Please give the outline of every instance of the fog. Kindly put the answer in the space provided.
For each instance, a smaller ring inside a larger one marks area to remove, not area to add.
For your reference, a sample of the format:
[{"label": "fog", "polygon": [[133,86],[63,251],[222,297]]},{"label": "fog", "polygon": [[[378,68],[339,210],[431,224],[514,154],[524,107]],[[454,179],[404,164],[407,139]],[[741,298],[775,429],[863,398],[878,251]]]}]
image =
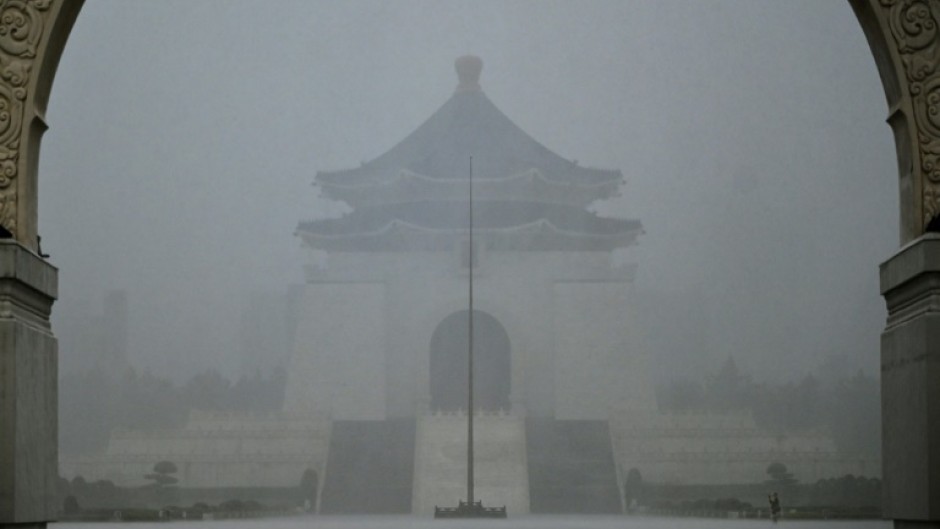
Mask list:
[{"label": "fog", "polygon": [[[641,219],[647,232],[628,253],[639,266],[635,285],[690,296],[687,313],[661,315],[652,323],[680,329],[692,324],[709,326],[708,353],[732,352],[753,370],[769,377],[801,375],[827,354],[844,354],[868,370],[875,368],[883,313],[875,268],[897,245],[897,192],[891,137],[877,71],[851,10],[843,2],[565,3],[347,3],[283,2],[261,9],[249,2],[90,1],[75,26],[56,79],[41,160],[40,217],[43,248],[61,270],[61,296],[54,315],[68,369],[87,362],[68,353],[86,313],[97,309],[107,289],[125,289],[129,299],[129,354],[134,364],[176,377],[211,365],[231,374],[238,361],[238,325],[250,291],[279,291],[302,280],[303,253],[293,231],[301,219],[336,214],[342,206],[319,199],[311,185],[315,171],[352,167],[377,156],[405,137],[449,97],[455,84],[452,59],[469,52],[484,58],[483,89],[503,112],[549,149],[590,166],[621,169],[627,180],[622,197],[598,207],[603,213]],[[683,344],[656,356],[682,356],[676,365],[698,361],[704,353]]]},{"label": "fog", "polygon": [[[894,150],[883,92],[863,33],[844,0],[583,2],[313,2],[88,0],[76,24],[56,75],[40,163],[40,230],[43,250],[60,270],[60,296],[53,313],[63,375],[79,374],[96,365],[120,373],[128,367],[183,385],[210,369],[232,380],[251,373],[306,369],[317,401],[316,381],[354,369],[374,398],[390,411],[420,407],[420,399],[371,381],[400,369],[402,385],[428,384],[393,355],[376,364],[365,352],[330,372],[316,372],[291,359],[299,341],[329,348],[337,338],[316,333],[315,317],[347,321],[340,335],[352,351],[370,350],[368,290],[317,291],[318,301],[303,301],[304,264],[318,262],[295,234],[300,222],[355,214],[349,205],[320,196],[316,173],[365,167],[407,137],[454,95],[454,59],[470,53],[483,59],[480,84],[488,100],[527,134],[577,167],[622,171],[621,196],[589,204],[599,216],[640,220],[643,228],[634,245],[613,252],[616,263],[637,266],[629,296],[629,346],[645,358],[644,395],[661,399],[675,379],[706,385],[729,361],[756,385],[796,384],[808,374],[838,382],[859,372],[877,377],[879,340],[886,312],[878,292],[877,267],[898,245],[898,195]],[[598,382],[561,363],[552,389],[532,389],[532,399],[557,416],[583,413],[563,398]],[[420,282],[409,283],[420,298],[395,293],[398,304],[465,301],[466,289],[429,293]],[[505,264],[490,250],[487,273],[513,265],[517,285],[543,272],[530,263]],[[326,262],[350,277],[369,276],[344,254]],[[309,394],[292,392],[289,372],[284,406],[306,410]],[[573,311],[562,336],[600,323]],[[387,272],[416,269],[404,260],[377,258]],[[545,365],[512,377],[538,387]],[[409,329],[388,328],[389,343],[404,347]],[[526,329],[531,345],[559,324]],[[590,292],[559,290],[562,299],[597,300]],[[521,303],[536,311],[551,304],[539,294]],[[516,348],[511,322],[493,306],[483,308],[504,321]],[[864,452],[877,452],[877,434],[866,437]]]}]

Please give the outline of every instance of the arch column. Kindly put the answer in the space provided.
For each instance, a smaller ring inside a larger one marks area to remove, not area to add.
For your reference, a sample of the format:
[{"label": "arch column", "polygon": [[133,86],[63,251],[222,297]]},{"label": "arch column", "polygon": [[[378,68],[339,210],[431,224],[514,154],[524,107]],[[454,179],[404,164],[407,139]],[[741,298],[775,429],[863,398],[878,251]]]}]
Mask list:
[{"label": "arch column", "polygon": [[57,441],[57,345],[49,324],[51,306],[57,294],[57,270],[34,253],[14,241],[0,241],[0,527],[41,526],[54,517],[56,510],[55,494],[58,476]]},{"label": "arch column", "polygon": [[940,237],[924,233],[929,225],[940,222],[940,24],[940,3],[936,0],[849,0],[871,47],[885,91],[888,107],[888,122],[893,129],[897,154],[900,195],[900,240],[904,247],[880,267],[881,288],[889,314],[882,338],[881,357],[883,500],[884,517],[895,520],[895,527],[940,528],[940,385],[936,384],[940,377]]},{"label": "arch column", "polygon": [[37,177],[40,139],[47,127],[44,116],[55,71],[69,33],[82,5],[83,0],[3,0],[0,4],[0,227],[0,337],[0,528],[44,527],[56,515],[55,492],[58,477],[57,394],[57,345],[49,324],[51,306],[57,294],[57,271],[38,254],[37,219]]}]

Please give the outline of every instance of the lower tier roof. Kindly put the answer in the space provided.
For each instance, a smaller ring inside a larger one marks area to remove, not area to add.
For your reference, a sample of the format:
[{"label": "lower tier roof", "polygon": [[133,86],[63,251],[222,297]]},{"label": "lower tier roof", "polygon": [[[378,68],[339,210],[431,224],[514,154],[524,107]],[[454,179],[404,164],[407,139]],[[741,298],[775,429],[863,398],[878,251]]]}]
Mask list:
[{"label": "lower tier roof", "polygon": [[[493,249],[536,250],[609,250],[633,244],[643,228],[638,220],[601,217],[579,208],[559,204],[507,201],[474,201],[474,238]],[[453,246],[455,237],[465,238],[469,230],[469,210],[467,201],[420,202],[389,204],[360,208],[340,218],[315,220],[301,223],[296,232],[312,247],[330,250],[357,251],[387,251],[419,249],[445,249]]]}]

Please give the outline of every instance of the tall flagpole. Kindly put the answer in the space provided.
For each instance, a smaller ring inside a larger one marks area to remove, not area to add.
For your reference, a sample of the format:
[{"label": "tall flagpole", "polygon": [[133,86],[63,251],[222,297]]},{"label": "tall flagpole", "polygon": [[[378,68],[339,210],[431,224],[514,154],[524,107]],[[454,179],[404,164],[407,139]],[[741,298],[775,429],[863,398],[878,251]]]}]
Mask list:
[{"label": "tall flagpole", "polygon": [[473,363],[473,277],[474,273],[473,266],[474,262],[473,257],[473,188],[472,181],[473,169],[471,156],[469,162],[469,245],[468,256],[469,289],[468,344],[468,441],[467,464],[467,491],[468,505],[472,507],[474,503],[474,432],[473,426],[474,420]]}]

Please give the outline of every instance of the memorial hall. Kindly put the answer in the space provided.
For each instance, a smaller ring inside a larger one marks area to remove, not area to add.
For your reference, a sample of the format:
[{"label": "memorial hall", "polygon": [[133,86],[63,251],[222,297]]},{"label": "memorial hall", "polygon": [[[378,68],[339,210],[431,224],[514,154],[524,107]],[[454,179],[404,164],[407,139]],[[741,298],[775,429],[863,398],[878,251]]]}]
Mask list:
[{"label": "memorial hall", "polygon": [[[640,220],[597,215],[591,205],[620,196],[626,189],[621,170],[593,168],[550,151],[501,112],[481,89],[482,60],[471,55],[456,59],[457,89],[424,123],[388,151],[354,168],[316,173],[315,184],[323,198],[345,203],[351,210],[342,216],[301,221],[295,233],[309,251],[282,413],[257,417],[195,413],[185,429],[164,433],[114,432],[106,455],[62,462],[63,474],[134,483],[158,460],[175,461],[182,487],[295,486],[308,468],[316,473],[320,485],[315,510],[322,513],[432,513],[435,505],[451,505],[464,494],[466,464],[468,285],[472,277],[477,496],[486,504],[506,505],[510,513],[619,513],[625,510],[622,487],[628,470],[636,468],[650,482],[719,484],[762,483],[768,463],[781,461],[803,482],[847,474],[878,474],[877,463],[842,456],[826,434],[784,436],[760,430],[747,415],[667,415],[657,411],[651,366],[655,353],[645,345],[633,288],[637,265],[629,263],[629,249],[645,234]],[[471,194],[473,206],[472,238],[469,221]]]}]

